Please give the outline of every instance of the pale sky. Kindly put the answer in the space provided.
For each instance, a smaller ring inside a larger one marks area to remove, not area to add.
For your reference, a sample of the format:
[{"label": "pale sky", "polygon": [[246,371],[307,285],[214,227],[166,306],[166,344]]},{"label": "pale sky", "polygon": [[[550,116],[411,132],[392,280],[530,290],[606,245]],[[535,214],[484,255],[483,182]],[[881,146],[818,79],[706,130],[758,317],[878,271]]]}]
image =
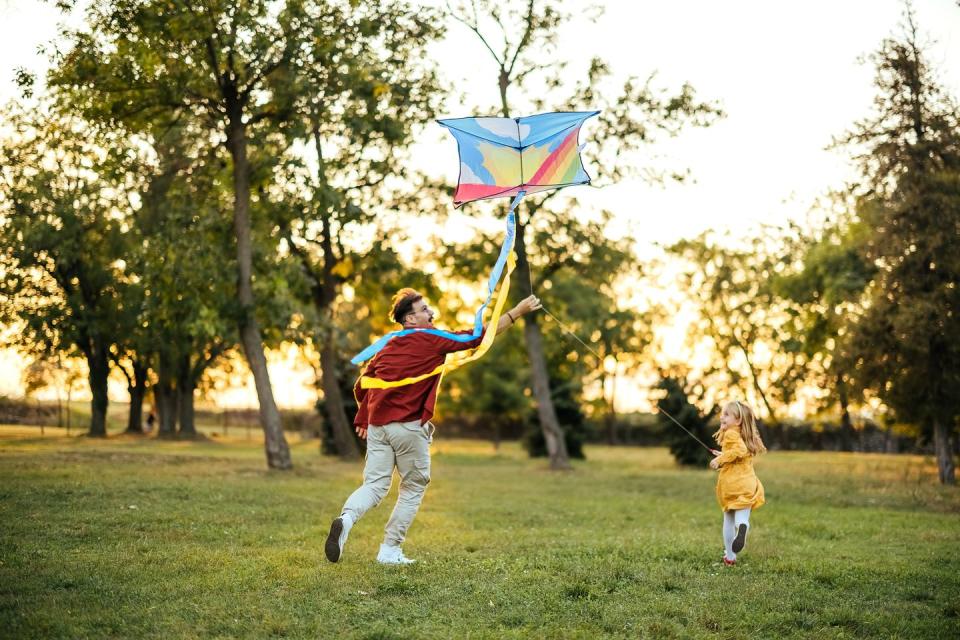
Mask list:
[{"label": "pale sky", "polygon": [[[758,223],[781,223],[804,216],[818,196],[854,176],[843,153],[824,150],[831,140],[869,112],[874,94],[872,65],[858,63],[858,58],[877,49],[882,39],[896,31],[903,5],[895,0],[809,0],[803,3],[765,0],[651,2],[650,0],[604,2],[605,13],[596,24],[577,19],[561,32],[560,54],[573,61],[571,82],[576,81],[577,63],[597,54],[607,61],[618,78],[634,75],[644,78],[656,70],[658,84],[669,89],[690,82],[700,98],[718,100],[728,116],[710,128],[685,132],[677,139],[642,153],[665,156],[671,166],[691,168],[695,183],[654,188],[636,179],[602,189],[578,187],[577,197],[586,208],[607,208],[616,214],[610,234],[634,236],[639,254],[647,255],[654,242],[667,242],[711,230],[747,233]],[[454,88],[446,117],[466,116],[481,108],[487,116],[497,104],[494,66],[488,52],[464,26],[450,21],[444,41],[436,46],[439,69]],[[49,4],[35,0],[0,0],[0,102],[16,95],[13,69],[23,67],[42,74],[46,64],[36,49],[56,36],[60,16]],[[920,30],[932,42],[927,54],[952,96],[960,98],[960,9],[955,0],[917,0],[914,5]],[[425,130],[422,143],[411,151],[415,163],[453,183],[457,178],[456,146],[438,125]],[[277,389],[278,402],[283,406],[313,405],[314,392],[302,383],[310,377],[291,373],[278,363],[274,379],[298,380]],[[0,393],[19,394],[17,359],[0,351]],[[253,404],[252,387],[222,400],[235,404]],[[572,14],[593,3],[570,1],[567,5]],[[580,139],[589,144],[589,120]]]}]

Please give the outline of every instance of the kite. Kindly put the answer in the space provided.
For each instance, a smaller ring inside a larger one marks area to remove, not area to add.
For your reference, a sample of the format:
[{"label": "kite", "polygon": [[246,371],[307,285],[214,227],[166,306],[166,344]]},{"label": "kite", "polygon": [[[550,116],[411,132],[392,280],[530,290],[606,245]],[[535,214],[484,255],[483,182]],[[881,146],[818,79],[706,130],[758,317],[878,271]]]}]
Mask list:
[{"label": "kite", "polygon": [[460,174],[454,201],[456,208],[470,201],[523,194],[528,195],[547,190],[590,183],[590,179],[583,167],[579,152],[583,148],[578,142],[580,127],[585,120],[599,113],[599,111],[548,113],[515,119],[488,117],[450,119],[437,121],[443,126],[448,128],[458,143],[460,159]]},{"label": "kite", "polygon": [[[591,182],[580,157],[579,131],[584,121],[600,111],[582,112],[553,112],[518,118],[474,117],[439,120],[439,124],[447,128],[458,142],[460,173],[454,200],[455,208],[474,201],[502,197],[514,197],[506,218],[506,234],[500,253],[489,277],[487,298],[475,314],[474,328],[472,334],[457,334],[433,328],[400,330],[386,335],[352,358],[351,362],[357,365],[375,356],[390,340],[419,331],[424,331],[460,342],[473,341],[483,333],[483,316],[502,279],[489,326],[496,327],[508,296],[510,276],[515,266],[516,258],[513,248],[516,231],[514,211],[524,195]],[[394,381],[387,381],[361,375],[361,388],[390,388],[411,384],[435,375],[441,375],[480,357],[489,349],[496,334],[496,330],[486,332],[479,346],[469,352],[459,352],[448,355],[446,362],[427,374]]]}]

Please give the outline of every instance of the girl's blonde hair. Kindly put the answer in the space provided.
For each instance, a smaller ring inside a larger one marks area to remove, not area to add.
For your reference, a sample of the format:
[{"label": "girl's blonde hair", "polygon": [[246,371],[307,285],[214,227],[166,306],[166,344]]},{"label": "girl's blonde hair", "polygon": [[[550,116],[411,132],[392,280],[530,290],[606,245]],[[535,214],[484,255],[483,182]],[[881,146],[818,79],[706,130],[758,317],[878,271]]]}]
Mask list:
[{"label": "girl's blonde hair", "polygon": [[[744,443],[751,455],[758,455],[767,451],[767,450],[760,436],[755,416],[751,408],[746,404],[739,401],[733,401],[725,404],[724,411],[729,411],[739,419],[741,437]],[[722,437],[721,430],[718,430],[714,435],[715,440],[720,444]]]}]

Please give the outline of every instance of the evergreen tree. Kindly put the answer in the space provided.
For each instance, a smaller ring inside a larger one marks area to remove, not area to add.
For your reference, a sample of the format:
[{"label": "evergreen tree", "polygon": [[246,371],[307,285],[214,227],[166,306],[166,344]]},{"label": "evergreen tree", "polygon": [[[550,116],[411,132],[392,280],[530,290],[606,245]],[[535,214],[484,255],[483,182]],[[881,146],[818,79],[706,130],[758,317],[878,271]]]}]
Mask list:
[{"label": "evergreen tree", "polygon": [[876,394],[904,421],[916,422],[933,438],[941,483],[955,484],[955,468],[952,441],[960,414],[960,195],[960,120],[956,101],[945,93],[924,57],[912,11],[908,5],[902,35],[885,40],[872,58],[876,65],[875,114],[859,123],[839,142],[864,150],[858,157],[863,176],[858,213],[870,232],[864,245],[864,257],[878,269],[867,289],[862,309],[851,330],[851,356],[861,363],[854,382],[859,388]]}]

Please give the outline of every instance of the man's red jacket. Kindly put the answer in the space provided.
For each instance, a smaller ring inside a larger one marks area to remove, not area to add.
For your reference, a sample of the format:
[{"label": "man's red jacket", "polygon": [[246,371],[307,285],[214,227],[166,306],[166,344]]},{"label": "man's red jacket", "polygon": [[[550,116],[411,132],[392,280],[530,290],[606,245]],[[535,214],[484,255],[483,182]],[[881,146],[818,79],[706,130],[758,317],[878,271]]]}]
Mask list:
[{"label": "man's red jacket", "polygon": [[[395,381],[428,373],[444,362],[447,353],[476,348],[482,340],[482,336],[467,342],[460,342],[425,332],[419,331],[408,335],[392,338],[370,362],[363,375],[387,381]],[[433,417],[440,377],[435,375],[415,383],[403,386],[385,389],[362,389],[358,378],[354,388],[354,393],[359,405],[354,424],[361,427],[380,426],[393,422],[407,422],[419,419],[423,425]],[[457,334],[470,334],[470,331],[461,331]]]}]

